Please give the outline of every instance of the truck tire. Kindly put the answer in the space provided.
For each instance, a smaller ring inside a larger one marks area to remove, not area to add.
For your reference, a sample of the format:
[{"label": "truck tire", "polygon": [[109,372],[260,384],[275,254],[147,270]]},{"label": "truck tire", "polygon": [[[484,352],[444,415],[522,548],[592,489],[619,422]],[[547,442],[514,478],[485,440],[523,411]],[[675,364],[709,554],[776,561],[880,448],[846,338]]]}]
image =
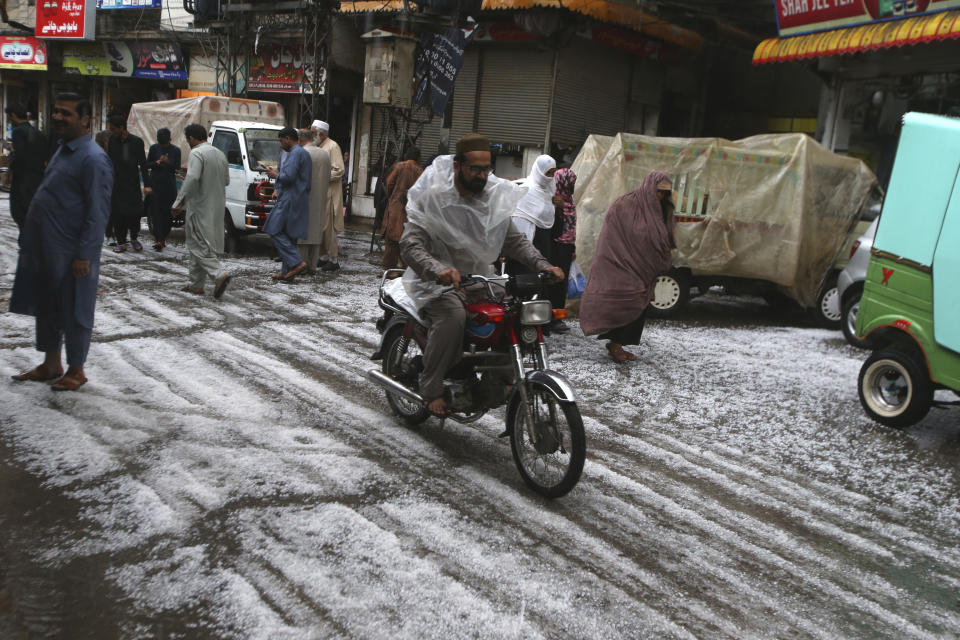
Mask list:
[{"label": "truck tire", "polygon": [[240,253],[241,240],[243,233],[236,229],[233,223],[232,218],[228,210],[225,210],[224,219],[224,253]]},{"label": "truck tire", "polygon": [[815,322],[824,328],[837,329],[841,329],[841,320],[842,316],[840,305],[837,283],[837,274],[834,273],[829,275],[823,284],[817,297],[815,306],[812,310]]},{"label": "truck tire", "polygon": [[681,269],[671,268],[667,274],[659,276],[655,282],[655,297],[650,303],[647,310],[648,316],[656,318],[671,318],[685,308],[690,299],[690,279],[688,274]]},{"label": "truck tire", "polygon": [[858,377],[858,392],[861,403],[868,416],[879,423],[898,429],[909,427],[925,417],[932,405],[934,388],[921,357],[899,349],[885,349],[874,352],[865,362]]}]

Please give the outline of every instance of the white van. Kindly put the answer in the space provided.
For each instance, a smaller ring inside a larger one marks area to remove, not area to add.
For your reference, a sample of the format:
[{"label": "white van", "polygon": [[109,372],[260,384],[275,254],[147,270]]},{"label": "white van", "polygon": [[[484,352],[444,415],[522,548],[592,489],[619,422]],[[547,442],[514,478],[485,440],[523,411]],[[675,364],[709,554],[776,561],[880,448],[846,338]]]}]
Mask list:
[{"label": "white van", "polygon": [[[226,155],[228,161],[230,182],[226,190],[226,204],[227,214],[225,218],[226,243],[235,245],[237,239],[247,233],[260,232],[274,204],[273,196],[273,183],[265,172],[266,168],[277,169],[281,152],[281,147],[278,135],[282,126],[256,122],[214,121],[211,126],[207,140]],[[234,247],[227,247],[227,251],[232,251]]]}]

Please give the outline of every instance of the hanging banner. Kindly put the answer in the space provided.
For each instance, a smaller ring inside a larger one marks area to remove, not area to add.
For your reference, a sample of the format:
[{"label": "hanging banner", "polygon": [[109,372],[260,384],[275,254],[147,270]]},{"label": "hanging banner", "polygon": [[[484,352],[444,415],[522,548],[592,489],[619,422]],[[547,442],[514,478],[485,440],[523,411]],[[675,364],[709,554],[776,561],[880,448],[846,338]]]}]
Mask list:
[{"label": "hanging banner", "polygon": [[797,35],[817,31],[828,30],[864,24],[876,21],[905,18],[952,9],[960,8],[960,0],[777,0],[777,14],[780,37]]},{"label": "hanging banner", "polygon": [[104,10],[131,9],[162,9],[162,0],[98,0],[97,8]]},{"label": "hanging banner", "polygon": [[420,46],[415,66],[415,78],[414,103],[430,107],[433,114],[442,115],[445,111],[459,71],[463,64],[465,47],[472,40],[475,30],[467,32],[457,28],[449,28],[440,33],[425,32],[421,37]]},{"label": "hanging banner", "polygon": [[95,22],[96,0],[36,0],[36,15],[35,36],[46,39],[95,40]]},{"label": "hanging banner", "polygon": [[138,42],[129,44],[121,41],[103,41],[98,43],[84,44],[69,44],[63,46],[62,65],[67,72],[93,76],[133,77],[178,80],[184,80],[188,78],[183,59],[182,51],[178,43],[168,42]]},{"label": "hanging banner", "polygon": [[[283,93],[301,93],[310,89],[312,77],[312,51],[309,57],[303,55],[303,45],[289,45],[273,43],[261,45],[259,54],[250,58],[247,89],[251,91]],[[319,95],[325,92],[325,69],[321,73]]]},{"label": "hanging banner", "polygon": [[47,55],[45,43],[35,38],[27,36],[0,36],[0,69],[41,70],[47,70]]}]

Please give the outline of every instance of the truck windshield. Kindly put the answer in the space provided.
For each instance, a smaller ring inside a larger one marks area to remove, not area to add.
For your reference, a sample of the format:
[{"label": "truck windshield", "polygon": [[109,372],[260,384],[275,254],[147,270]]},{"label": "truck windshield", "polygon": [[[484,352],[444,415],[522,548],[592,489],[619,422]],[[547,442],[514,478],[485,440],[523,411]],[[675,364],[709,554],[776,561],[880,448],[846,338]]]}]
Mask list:
[{"label": "truck windshield", "polygon": [[281,148],[277,130],[267,129],[247,129],[244,134],[245,138],[250,167],[255,169],[261,166],[276,169],[280,158]]}]

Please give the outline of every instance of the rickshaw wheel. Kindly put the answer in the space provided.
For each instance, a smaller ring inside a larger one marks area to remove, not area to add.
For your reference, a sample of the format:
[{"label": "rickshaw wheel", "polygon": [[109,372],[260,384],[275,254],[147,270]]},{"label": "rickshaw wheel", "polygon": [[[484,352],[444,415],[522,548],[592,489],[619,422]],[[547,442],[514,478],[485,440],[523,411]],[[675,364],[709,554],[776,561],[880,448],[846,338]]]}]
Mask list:
[{"label": "rickshaw wheel", "polygon": [[896,428],[906,428],[920,421],[928,412],[932,404],[934,390],[924,363],[916,356],[899,350],[887,349],[874,352],[865,362],[859,374],[858,391],[862,406],[870,417],[881,424]]}]

